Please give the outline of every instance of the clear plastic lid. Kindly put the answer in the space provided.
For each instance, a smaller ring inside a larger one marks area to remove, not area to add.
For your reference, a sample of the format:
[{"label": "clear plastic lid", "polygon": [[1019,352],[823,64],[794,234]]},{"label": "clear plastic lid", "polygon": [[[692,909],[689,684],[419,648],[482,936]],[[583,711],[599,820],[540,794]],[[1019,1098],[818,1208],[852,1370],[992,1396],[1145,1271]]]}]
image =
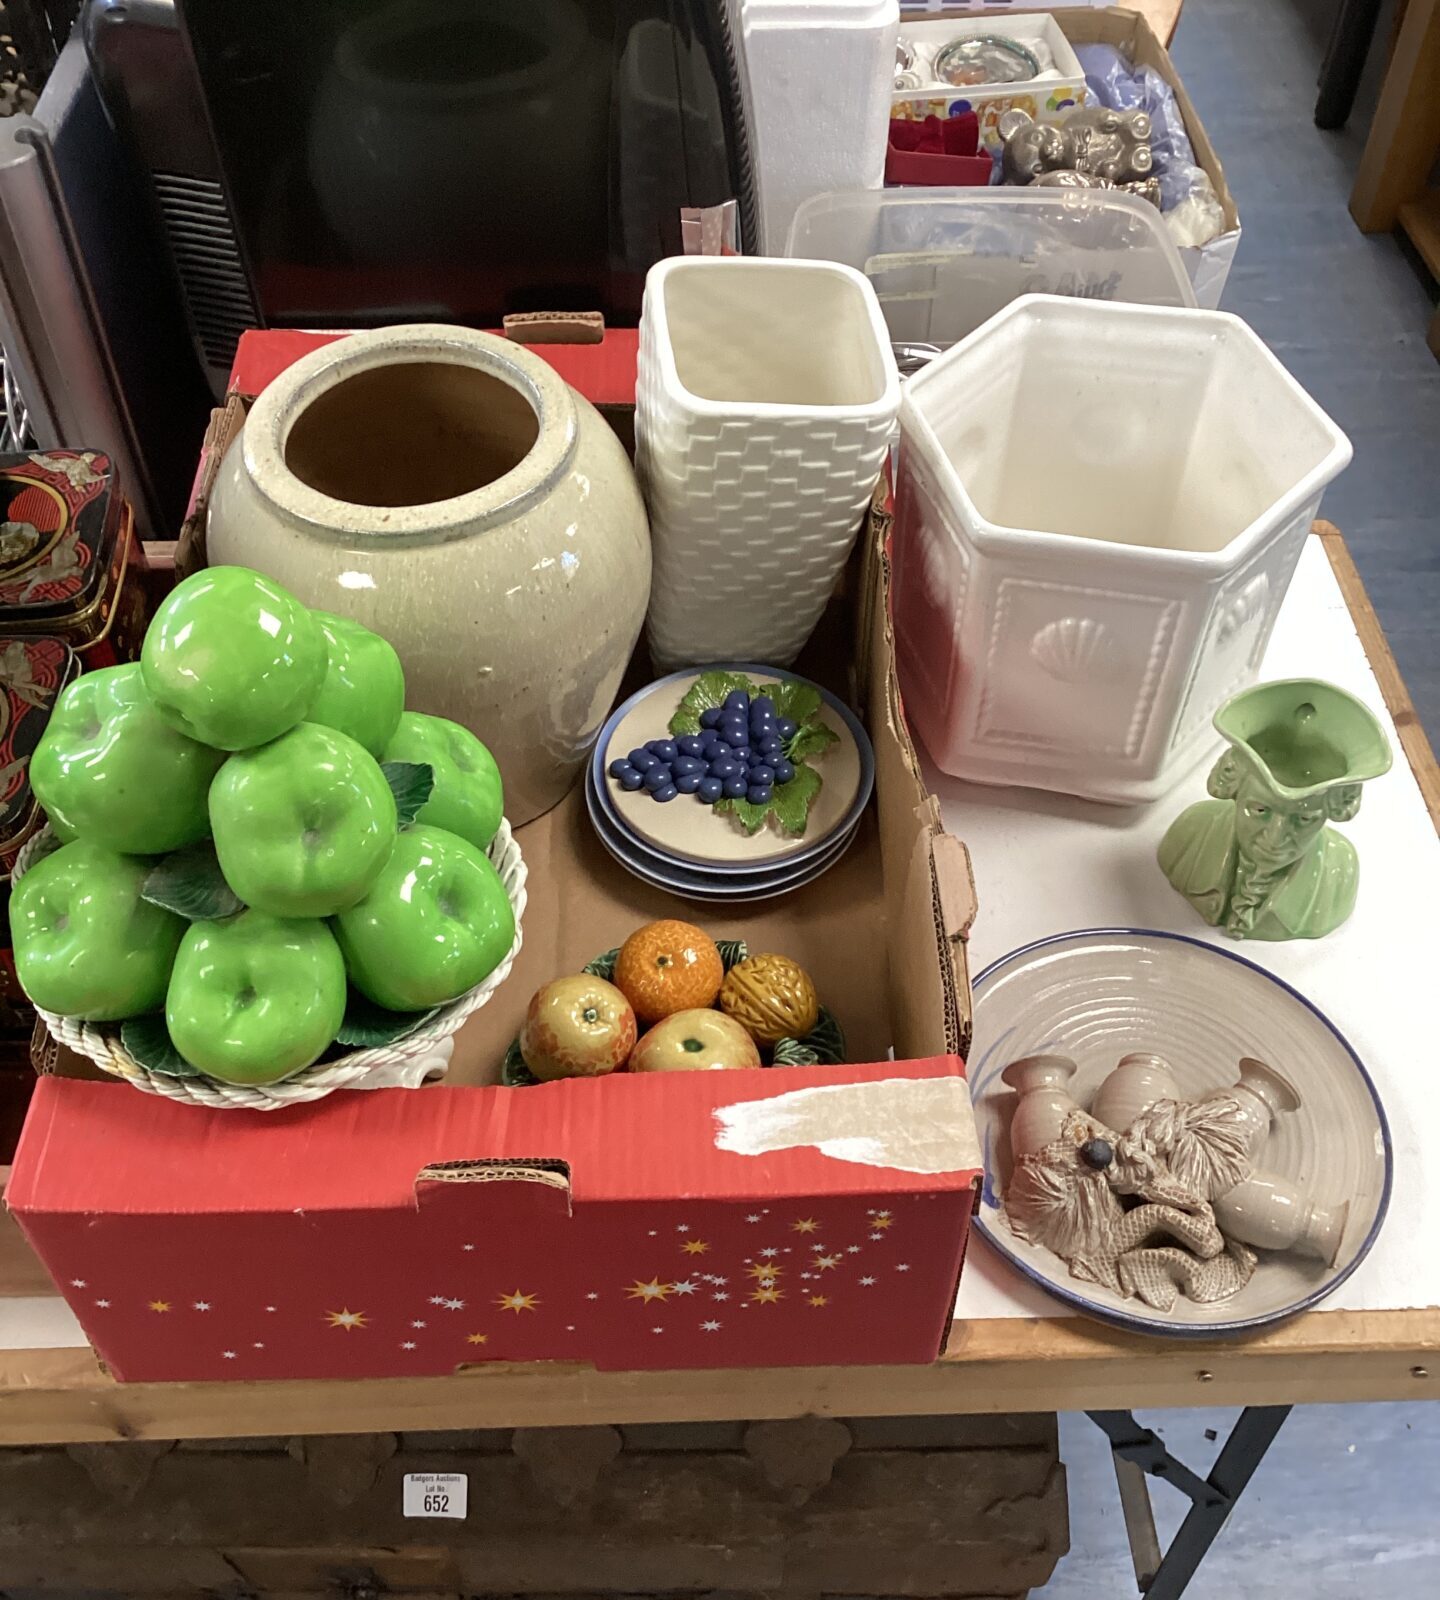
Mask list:
[{"label": "clear plastic lid", "polygon": [[1156,305],[1192,307],[1197,304],[1187,273],[1159,214],[1148,202],[1122,191],[992,187],[835,191],[807,199],[794,216],[786,251],[790,257],[841,262],[864,272],[876,290],[895,345],[945,348],[964,337],[1019,295],[1035,292]]}]

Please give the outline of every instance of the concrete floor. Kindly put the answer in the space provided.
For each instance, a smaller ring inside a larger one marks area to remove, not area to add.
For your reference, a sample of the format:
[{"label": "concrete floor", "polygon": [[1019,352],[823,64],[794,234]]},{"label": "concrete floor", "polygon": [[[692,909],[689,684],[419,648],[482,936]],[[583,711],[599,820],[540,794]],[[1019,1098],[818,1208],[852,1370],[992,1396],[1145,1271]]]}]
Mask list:
[{"label": "concrete floor", "polygon": [[[1388,17],[1382,22],[1360,99],[1346,131],[1322,134],[1312,124],[1316,74],[1337,0],[1186,0],[1172,54],[1222,159],[1245,229],[1222,305],[1248,319],[1353,440],[1356,459],[1328,493],[1321,512],[1342,527],[1432,742],[1440,746],[1440,368],[1424,343],[1435,287],[1397,239],[1360,235],[1345,207],[1383,64]],[[1433,1600],[1440,1587],[1440,1407],[1433,1405],[1310,1406],[1293,1412],[1193,1585],[1186,1599],[1341,1600],[1382,1593],[1390,1600]],[[1072,1551],[1044,1592],[1045,1600],[1120,1600],[1136,1591],[1106,1441],[1086,1418],[1062,1418],[1062,1452],[1070,1475]],[[1154,1412],[1143,1417],[1187,1466],[1207,1470],[1236,1412]],[[1153,1495],[1164,1539],[1189,1503],[1161,1486]]]},{"label": "concrete floor", "polygon": [[1343,530],[1432,742],[1440,746],[1440,366],[1425,344],[1425,328],[1434,306],[1435,287],[1407,245],[1395,236],[1363,236],[1348,215],[1347,201],[1385,60],[1390,6],[1381,22],[1359,101],[1345,131],[1319,132],[1312,120],[1320,58],[1339,0],[1186,0],[1171,54],[1221,157],[1244,232],[1221,304],[1247,319],[1349,435],[1356,451],[1351,465],[1327,492],[1321,512]]}]

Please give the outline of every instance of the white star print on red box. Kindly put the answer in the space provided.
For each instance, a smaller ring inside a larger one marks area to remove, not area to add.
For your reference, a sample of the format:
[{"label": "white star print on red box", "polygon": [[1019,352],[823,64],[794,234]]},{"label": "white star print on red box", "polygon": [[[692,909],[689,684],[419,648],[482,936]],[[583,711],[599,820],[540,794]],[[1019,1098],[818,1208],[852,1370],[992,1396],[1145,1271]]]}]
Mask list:
[{"label": "white star print on red box", "polygon": [[42,1079],[6,1196],[111,1371],[125,1381],[441,1375],[480,1361],[583,1361],[603,1370],[921,1362],[935,1359],[948,1326],[977,1177],[973,1170],[924,1175],[837,1159],[805,1145],[751,1157],[716,1147],[717,1108],[810,1086],[958,1074],[953,1060],[744,1074],[657,1074],[648,1082],[564,1081],[536,1094],[518,1090],[374,1091],[252,1119],[133,1095],[122,1086]]}]

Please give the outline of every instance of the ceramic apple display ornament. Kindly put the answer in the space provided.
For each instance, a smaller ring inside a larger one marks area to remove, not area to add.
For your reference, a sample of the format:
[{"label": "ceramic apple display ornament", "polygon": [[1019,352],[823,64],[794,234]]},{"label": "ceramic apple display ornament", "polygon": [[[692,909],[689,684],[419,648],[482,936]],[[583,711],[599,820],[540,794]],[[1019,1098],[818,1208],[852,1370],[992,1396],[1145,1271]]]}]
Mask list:
[{"label": "ceramic apple display ornament", "polygon": [[87,1021],[120,1020],[155,1010],[163,1004],[173,959],[187,925],[181,918],[140,898],[151,862],[119,855],[90,842],[76,840],[36,863],[12,890],[10,919],[17,974],[26,993],[39,1009]]},{"label": "ceramic apple display ornament", "polygon": [[624,1067],[636,1043],[637,1025],[633,1007],[613,984],[587,973],[553,980],[532,996],[519,1039],[521,1056],[535,1077],[547,1081],[570,1077],[598,1077]]},{"label": "ceramic apple display ornament", "polygon": [[174,1048],[195,1068],[225,1083],[266,1084],[283,1080],[313,1063],[333,1040],[345,1015],[346,970],[335,938],[322,921],[277,918],[256,910],[247,910],[222,922],[195,922],[181,940],[165,1000],[166,1023]]},{"label": "ceramic apple display ornament", "polygon": [[398,816],[393,792],[378,763],[353,738],[307,721],[261,748],[232,755],[211,786],[209,808],[216,851],[226,882],[244,904],[280,917],[326,917],[355,904],[375,882],[395,843]]},{"label": "ceramic apple display ornament", "polygon": [[159,714],[143,684],[141,667],[134,663],[86,673],[64,689],[30,762],[30,782],[55,831],[64,839],[81,837],[120,853],[143,855],[165,853],[199,841],[208,834],[207,794],[225,755],[178,732]]},{"label": "ceramic apple display ornament", "polygon": [[380,758],[399,723],[404,706],[405,680],[399,657],[388,641],[355,621],[320,611],[312,612],[326,643],[327,666],[320,690],[307,713],[307,720],[338,730],[357,740],[373,757]]},{"label": "ceramic apple display ornament", "polygon": [[674,1013],[650,1029],[637,1043],[629,1061],[631,1072],[657,1072],[757,1068],[762,1064],[757,1045],[741,1025],[717,1010],[695,1009]]},{"label": "ceramic apple display ornament", "polygon": [[429,765],[433,775],[432,795],[417,815],[420,822],[457,834],[482,851],[488,848],[499,826],[503,809],[502,777],[489,750],[473,733],[453,721],[416,712],[405,712],[384,750],[384,759]]},{"label": "ceramic apple display ornament", "polygon": [[390,1010],[413,1011],[453,1001],[487,977],[509,952],[515,933],[514,912],[502,880],[487,857],[465,839],[436,827],[418,823],[398,835],[388,860],[362,900],[337,916],[333,925],[353,984],[371,1001]]},{"label": "ceramic apple display ornament", "polygon": [[240,751],[271,741],[302,721],[320,690],[326,673],[326,645],[319,623],[299,601],[278,583],[244,567],[222,566],[202,570],[179,584],[159,607],[146,635],[140,659],[145,686],[161,715],[181,733],[218,749]]}]

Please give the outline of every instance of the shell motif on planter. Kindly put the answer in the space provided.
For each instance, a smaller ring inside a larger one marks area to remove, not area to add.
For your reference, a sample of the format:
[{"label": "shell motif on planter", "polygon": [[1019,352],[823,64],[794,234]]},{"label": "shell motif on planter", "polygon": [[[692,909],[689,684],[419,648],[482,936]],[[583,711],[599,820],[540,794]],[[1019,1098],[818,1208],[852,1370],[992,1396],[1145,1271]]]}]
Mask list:
[{"label": "shell motif on planter", "polygon": [[1325,486],[1351,458],[1347,440],[1240,318],[1193,309],[1031,295],[1018,298],[907,381],[900,408],[901,442],[893,548],[897,653],[907,712],[940,769],[975,782],[1028,785],[1118,804],[1154,800],[1203,755],[1214,736],[1208,721],[1220,703],[1252,681]]},{"label": "shell motif on planter", "polygon": [[272,575],[312,606],[357,619],[392,641],[406,670],[408,707],[467,725],[490,747],[505,779],[507,814],[517,826],[554,806],[571,787],[611,705],[644,618],[650,587],[650,543],[643,503],[624,449],[597,411],[536,354],[503,338],[449,326],[414,324],[352,335],[305,356],[265,387],[225,457],[211,496],[207,540],[210,561],[238,563]]}]

